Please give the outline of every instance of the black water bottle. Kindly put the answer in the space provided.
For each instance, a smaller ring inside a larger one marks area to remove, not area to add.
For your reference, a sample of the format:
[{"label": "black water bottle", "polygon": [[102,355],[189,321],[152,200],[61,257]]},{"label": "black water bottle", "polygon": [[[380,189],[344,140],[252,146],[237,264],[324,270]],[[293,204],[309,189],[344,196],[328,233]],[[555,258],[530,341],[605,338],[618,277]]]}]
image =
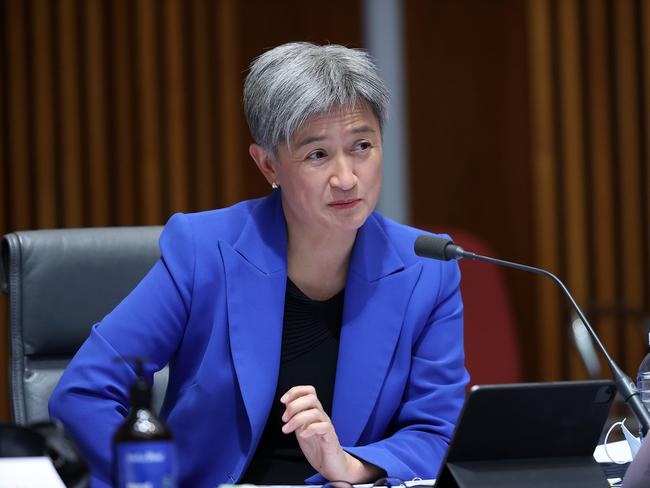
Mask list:
[{"label": "black water bottle", "polygon": [[144,377],[142,360],[135,359],[136,378],[130,390],[131,407],[123,424],[118,428],[113,437],[113,466],[114,488],[146,487],[151,488],[176,488],[178,484],[178,468],[171,430],[151,411],[151,388]]}]

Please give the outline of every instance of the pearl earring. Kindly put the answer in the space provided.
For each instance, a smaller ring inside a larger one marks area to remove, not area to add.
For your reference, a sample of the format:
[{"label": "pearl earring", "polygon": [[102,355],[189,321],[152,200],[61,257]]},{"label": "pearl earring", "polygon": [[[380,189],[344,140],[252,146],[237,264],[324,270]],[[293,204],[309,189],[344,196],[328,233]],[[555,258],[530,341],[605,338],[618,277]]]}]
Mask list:
[{"label": "pearl earring", "polygon": [[271,183],[271,187],[274,189],[277,189],[278,188],[278,184],[274,181]]}]

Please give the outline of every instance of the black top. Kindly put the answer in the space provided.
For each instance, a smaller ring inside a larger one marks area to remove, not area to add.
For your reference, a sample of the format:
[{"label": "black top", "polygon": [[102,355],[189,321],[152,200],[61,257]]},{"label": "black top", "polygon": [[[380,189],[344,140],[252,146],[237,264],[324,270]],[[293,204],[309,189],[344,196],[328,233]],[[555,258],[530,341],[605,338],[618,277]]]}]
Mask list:
[{"label": "black top", "polygon": [[254,457],[239,483],[268,484],[303,484],[305,479],[317,473],[306,460],[298,444],[295,433],[285,434],[281,431],[283,424],[281,418],[286,408],[279,400],[291,387],[301,385],[311,385],[315,387],[319,399],[326,413],[330,416],[334,387],[339,341],[342,319],[343,291],[325,301],[312,300],[303,293],[291,280],[287,279],[279,376],[275,396],[266,426]]}]

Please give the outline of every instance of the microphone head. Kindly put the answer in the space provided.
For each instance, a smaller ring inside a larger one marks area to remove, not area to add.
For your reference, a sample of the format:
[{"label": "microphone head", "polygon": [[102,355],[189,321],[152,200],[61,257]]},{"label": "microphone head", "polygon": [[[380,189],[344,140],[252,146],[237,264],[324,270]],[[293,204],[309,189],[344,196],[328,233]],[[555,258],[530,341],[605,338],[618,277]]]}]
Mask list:
[{"label": "microphone head", "polygon": [[414,248],[416,255],[423,257],[446,261],[456,258],[454,254],[450,253],[448,247],[452,246],[456,247],[452,241],[445,238],[428,235],[419,235],[415,241]]}]

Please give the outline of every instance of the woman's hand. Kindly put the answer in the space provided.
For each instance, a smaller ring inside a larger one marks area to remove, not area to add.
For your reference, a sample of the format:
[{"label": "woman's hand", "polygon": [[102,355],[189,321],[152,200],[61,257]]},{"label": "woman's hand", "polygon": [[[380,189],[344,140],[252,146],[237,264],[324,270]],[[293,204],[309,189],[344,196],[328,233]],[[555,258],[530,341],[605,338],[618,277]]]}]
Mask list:
[{"label": "woman's hand", "polygon": [[313,386],[306,385],[293,387],[281,397],[280,401],[285,405],[286,409],[282,419],[285,424],[282,429],[285,434],[295,433],[300,447],[308,462],[328,480],[343,480],[353,483],[362,483],[381,477],[383,471],[374,465],[366,463],[345,452],[341,447],[333,425],[317,397],[316,392]]}]

